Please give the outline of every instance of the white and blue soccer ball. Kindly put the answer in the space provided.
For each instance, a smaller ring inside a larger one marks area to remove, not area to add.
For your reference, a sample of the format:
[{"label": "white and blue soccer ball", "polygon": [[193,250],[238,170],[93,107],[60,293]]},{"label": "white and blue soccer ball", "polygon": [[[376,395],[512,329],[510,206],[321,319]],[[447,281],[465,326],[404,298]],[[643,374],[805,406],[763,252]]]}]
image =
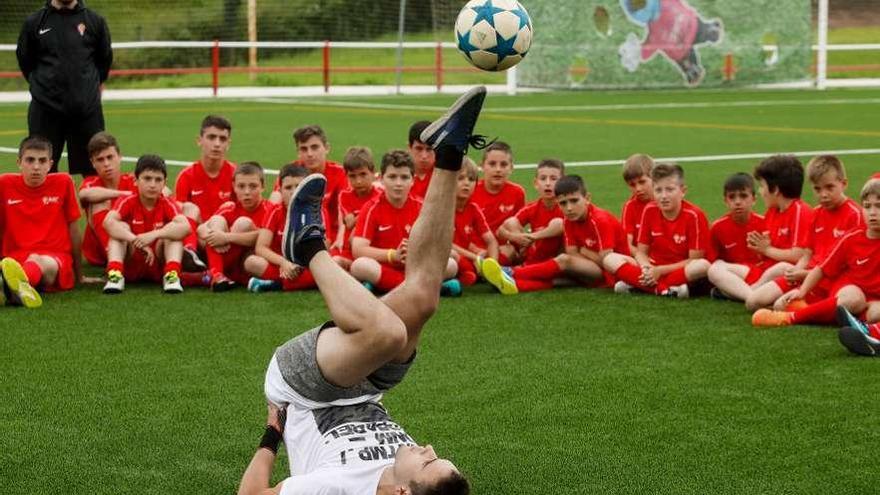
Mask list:
[{"label": "white and blue soccer ball", "polygon": [[469,62],[477,68],[488,71],[504,71],[518,64],[528,53],[532,40],[532,22],[525,8],[517,0],[470,0],[462,9],[457,18],[455,31],[458,48]]}]

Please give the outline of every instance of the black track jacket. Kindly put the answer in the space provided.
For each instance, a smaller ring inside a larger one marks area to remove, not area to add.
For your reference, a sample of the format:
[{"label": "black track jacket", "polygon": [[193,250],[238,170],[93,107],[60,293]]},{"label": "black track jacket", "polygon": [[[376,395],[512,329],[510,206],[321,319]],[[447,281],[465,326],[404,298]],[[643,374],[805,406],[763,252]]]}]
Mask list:
[{"label": "black track jacket", "polygon": [[55,9],[48,0],[46,6],[28,17],[25,21],[19,38],[16,53],[21,72],[28,81],[33,99],[57,111],[70,115],[87,115],[100,108],[100,95],[99,86],[108,78],[112,57],[110,33],[104,18],[89,9],[79,0],[75,9]]}]

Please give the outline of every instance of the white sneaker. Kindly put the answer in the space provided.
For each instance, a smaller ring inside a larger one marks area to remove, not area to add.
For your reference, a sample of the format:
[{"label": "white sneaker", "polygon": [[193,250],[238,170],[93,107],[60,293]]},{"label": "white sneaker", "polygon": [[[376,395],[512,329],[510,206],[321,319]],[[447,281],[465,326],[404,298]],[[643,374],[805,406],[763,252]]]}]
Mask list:
[{"label": "white sneaker", "polygon": [[682,285],[670,287],[669,290],[670,296],[673,295],[681,299],[689,298],[689,290],[687,284],[682,284]]},{"label": "white sneaker", "polygon": [[164,275],[163,280],[163,289],[165,293],[170,294],[178,294],[183,292],[183,288],[178,274],[176,271],[169,271]]},{"label": "white sneaker", "polygon": [[614,286],[614,292],[618,294],[629,294],[633,287],[625,282],[623,281],[617,281]]},{"label": "white sneaker", "polygon": [[125,287],[125,280],[122,272],[115,270],[110,270],[107,275],[108,280],[103,289],[104,294],[118,294],[123,292]]}]

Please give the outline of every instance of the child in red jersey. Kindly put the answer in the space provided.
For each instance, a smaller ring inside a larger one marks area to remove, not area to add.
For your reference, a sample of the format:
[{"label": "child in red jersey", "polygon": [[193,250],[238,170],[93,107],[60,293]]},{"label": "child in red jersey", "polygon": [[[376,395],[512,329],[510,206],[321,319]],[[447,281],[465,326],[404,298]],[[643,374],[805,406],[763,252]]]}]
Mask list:
[{"label": "child in red jersey", "polygon": [[[780,311],[761,309],[755,312],[752,321],[755,326],[784,326],[798,324],[829,324],[835,321],[838,305],[853,314],[859,314],[868,309],[870,322],[880,318],[880,226],[877,212],[880,207],[880,181],[871,180],[864,186],[860,195],[864,215],[869,221],[868,227],[861,226],[845,234],[821,262],[813,268],[792,296],[790,300],[805,300],[812,303],[792,310]],[[825,289],[821,288],[825,279],[830,280]]]},{"label": "child in red jersey", "polygon": [[175,198],[190,224],[190,234],[184,242],[185,253],[184,264],[188,271],[199,271],[205,269],[205,265],[198,256],[198,248],[204,246],[204,240],[197,237],[198,225],[211,218],[221,205],[232,199],[234,164],[226,159],[231,142],[232,127],[230,121],[223,117],[209,114],[202,121],[197,141],[201,154],[200,159],[184,169],[177,176],[175,187]]},{"label": "child in red jersey", "polygon": [[623,177],[631,192],[631,197],[625,202],[622,210],[621,219],[630,249],[630,255],[634,256],[637,250],[637,237],[644,208],[653,200],[653,187],[651,179],[651,174],[654,164],[653,158],[644,154],[634,154],[627,159],[623,167]]},{"label": "child in red jersey", "polygon": [[506,219],[516,214],[525,204],[525,190],[519,185],[508,180],[513,170],[513,157],[511,147],[506,143],[498,141],[485,148],[482,163],[483,179],[478,182],[471,200],[482,209],[493,234],[498,235],[498,229]]},{"label": "child in red jersey", "polygon": [[103,221],[115,200],[137,193],[134,175],[121,172],[121,156],[118,143],[114,136],[105,132],[99,132],[92,137],[87,148],[92,165],[98,175],[85,178],[80,186],[78,197],[87,218],[87,224],[83,238],[82,247],[83,256],[91,265],[105,267],[106,260],[109,237],[103,227]]},{"label": "child in red jersey", "polygon": [[410,194],[419,199],[423,200],[430,182],[434,168],[435,156],[433,148],[420,140],[420,135],[431,123],[427,121],[418,121],[411,126],[409,130],[408,141],[408,150],[413,158],[415,167],[413,182],[413,186]]},{"label": "child in red jersey", "polygon": [[765,215],[766,233],[752,233],[747,237],[750,247],[774,263],[767,270],[766,275],[770,281],[754,289],[746,300],[746,308],[751,311],[770,305],[781,295],[780,289],[773,280],[786,276],[791,277],[795,268],[794,264],[803,256],[808,246],[813,214],[812,208],[800,199],[803,186],[804,170],[800,161],[795,156],[777,155],[763,160],[755,169],[754,175],[758,182],[761,195],[767,208]]},{"label": "child in red jersey", "polygon": [[[358,218],[356,227],[351,241],[352,251],[355,258],[351,266],[351,274],[361,282],[365,282],[385,293],[403,283],[407,252],[407,238],[421,207],[421,201],[410,196],[414,166],[412,158],[405,150],[391,150],[383,156],[380,169],[381,181],[385,192],[365,206]],[[457,271],[457,264],[450,257],[445,275],[446,279],[453,277]]]},{"label": "child in red jersey", "polygon": [[[326,238],[331,242],[335,241],[338,228],[338,194],[348,186],[346,174],[342,166],[335,162],[326,159],[330,151],[330,147],[326,133],[319,125],[309,125],[296,129],[292,135],[297,149],[297,159],[294,163],[305,168],[311,173],[319,173],[324,175],[327,181],[323,206],[325,213]],[[270,196],[270,201],[277,204],[281,203],[280,182],[276,181],[273,192]]]},{"label": "child in red jersey", "polygon": [[208,221],[199,226],[199,237],[205,240],[212,292],[224,292],[230,290],[237,284],[244,284],[248,280],[243,270],[243,262],[255,244],[260,226],[274,206],[262,197],[264,186],[264,175],[262,167],[257,162],[243,162],[236,168],[233,178],[233,183],[236,200],[223,204]]},{"label": "child in red jersey", "polygon": [[81,237],[78,224],[80,214],[73,181],[67,173],[49,174],[52,164],[52,144],[44,138],[32,135],[20,143],[17,164],[21,173],[0,175],[0,230],[2,234],[0,270],[3,282],[10,291],[13,303],[34,309],[43,303],[35,287],[47,291],[70,290],[80,278]]},{"label": "child in red jersey", "polygon": [[[860,299],[858,293],[853,290],[848,290],[849,296],[852,300],[847,302],[854,311],[849,311],[848,307],[838,308],[839,340],[850,351],[857,354],[869,356],[880,356],[880,295],[880,177],[869,180],[863,187],[860,196],[861,204],[867,225],[865,229],[852,232],[844,237],[832,253],[821,267],[823,275],[833,276],[837,273],[847,273],[852,270],[851,282],[864,294],[865,310],[862,317],[866,322],[856,318],[853,313],[858,314]],[[806,287],[810,277],[803,283]]]},{"label": "child in red jersey", "polygon": [[287,219],[289,202],[296,188],[309,173],[305,168],[294,164],[288,164],[281,168],[279,175],[281,202],[265,218],[260,228],[256,241],[253,254],[247,257],[244,264],[245,270],[253,276],[248,283],[248,290],[257,293],[282,290],[291,291],[312,289],[317,286],[310,271],[306,268],[298,266],[283,257],[281,244]]},{"label": "child in red jersey", "polygon": [[645,207],[638,236],[638,250],[635,257],[636,263],[614,252],[605,257],[605,267],[619,279],[615,287],[616,292],[625,293],[634,287],[646,292],[683,298],[689,296],[689,284],[705,278],[710,265],[706,257],[709,246],[709,228],[705,214],[696,206],[684,200],[687,188],[684,182],[684,172],[680,166],[673,164],[657,164],[651,172],[655,201]]},{"label": "child in red jersey", "polygon": [[551,289],[559,277],[569,277],[588,287],[612,286],[613,278],[603,268],[607,257],[616,252],[627,257],[628,249],[624,231],[620,223],[613,214],[594,205],[583,181],[580,176],[565,176],[557,182],[554,189],[558,203],[564,215],[565,253],[543,262],[514,268],[502,267],[493,260],[485,260],[482,265],[483,276],[503,294],[508,295],[523,292]]},{"label": "child in red jersey", "polygon": [[[458,272],[457,277],[461,284],[466,287],[473,285],[478,279],[477,266],[485,256],[498,260],[499,252],[498,242],[492,233],[480,208],[470,200],[478,179],[478,170],[476,164],[466,156],[457,177],[455,224],[453,239],[453,251],[457,254]],[[478,245],[486,245],[485,249],[479,248]]]},{"label": "child in red jersey", "polygon": [[750,233],[762,233],[766,230],[764,218],[752,211],[756,199],[754,179],[746,173],[735,173],[724,182],[724,200],[729,212],[712,224],[710,234],[713,254],[716,258],[708,272],[708,278],[715,287],[712,293],[714,297],[745,301],[751,294],[753,289],[767,282],[768,278],[763,276],[767,266],[767,259],[747,243]]},{"label": "child in red jersey", "polygon": [[138,194],[123,198],[116,202],[104,220],[104,228],[111,238],[108,247],[107,280],[103,290],[105,294],[118,294],[124,290],[126,279],[133,281],[146,280],[157,282],[162,279],[164,292],[173,294],[183,292],[179,276],[183,251],[183,239],[191,232],[189,223],[174,201],[166,197],[163,193],[167,178],[167,169],[163,159],[155,155],[143,155],[138,160],[135,171]]},{"label": "child in red jersey", "polygon": [[338,221],[339,229],[330,250],[335,261],[347,270],[351,267],[352,257],[350,240],[357,222],[358,215],[363,207],[382,193],[381,189],[375,184],[375,168],[372,154],[369,148],[363,147],[351,147],[347,151],[342,164],[348,180],[349,187],[339,193],[339,216]]},{"label": "child in red jersey", "polygon": [[[564,174],[564,163],[556,159],[543,159],[537,166],[534,186],[540,198],[528,204],[517,212],[515,216],[506,219],[498,230],[499,238],[510,242],[501,247],[502,265],[525,265],[538,263],[555,258],[563,249],[563,214],[559,206],[555,190],[556,183]],[[529,226],[530,232],[526,231],[525,226]]]}]

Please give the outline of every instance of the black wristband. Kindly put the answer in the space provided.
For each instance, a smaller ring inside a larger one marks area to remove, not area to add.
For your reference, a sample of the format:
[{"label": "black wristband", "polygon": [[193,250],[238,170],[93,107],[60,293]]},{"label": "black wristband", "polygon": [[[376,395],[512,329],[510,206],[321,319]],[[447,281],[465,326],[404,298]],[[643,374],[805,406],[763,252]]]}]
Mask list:
[{"label": "black wristband", "polygon": [[275,427],[267,425],[259,445],[259,448],[264,448],[270,451],[274,454],[277,454],[279,444],[282,439],[282,435]]}]

